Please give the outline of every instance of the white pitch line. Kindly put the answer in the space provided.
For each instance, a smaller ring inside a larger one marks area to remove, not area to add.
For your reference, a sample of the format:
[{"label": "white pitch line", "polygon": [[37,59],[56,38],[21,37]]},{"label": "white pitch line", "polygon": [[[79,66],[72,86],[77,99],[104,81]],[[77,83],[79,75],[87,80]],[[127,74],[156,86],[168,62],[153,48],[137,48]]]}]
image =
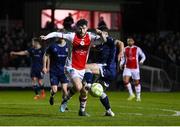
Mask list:
[{"label": "white pitch line", "polygon": [[[168,109],[152,108],[137,107],[128,106],[124,106],[120,105],[122,106],[112,106],[115,107],[120,108],[120,107],[132,109],[132,108],[135,109],[133,108],[139,109],[154,110],[159,110],[168,112],[172,112],[174,113],[170,115],[166,114],[149,114],[135,113],[126,113],[118,112],[118,114],[124,114],[131,115],[135,115],[140,116],[138,115],[151,116],[171,116],[175,117],[173,116],[178,117],[180,116],[180,111],[176,110]],[[33,103],[35,104],[29,103],[16,103],[15,105],[44,105],[49,106],[47,104],[43,103]],[[14,103],[3,103],[0,105],[13,104],[14,105]],[[54,105],[58,105],[60,104],[56,104]],[[76,104],[72,104],[70,105],[74,105]]]},{"label": "white pitch line", "polygon": [[168,112],[172,112],[175,113],[170,115],[166,114],[149,114],[135,113],[119,113],[122,114],[128,114],[133,115],[131,114],[135,115],[139,115],[152,116],[174,116],[179,117],[180,115],[180,111],[176,110],[168,109],[152,108],[137,107],[127,106],[129,107],[125,106],[114,106],[117,107],[132,108],[130,109],[134,108],[132,109],[136,108],[137,109],[142,109],[155,110],[159,110]]},{"label": "white pitch line", "polygon": [[176,113],[171,115],[173,116],[180,116],[180,111],[168,109],[160,109],[163,111],[175,112]]}]

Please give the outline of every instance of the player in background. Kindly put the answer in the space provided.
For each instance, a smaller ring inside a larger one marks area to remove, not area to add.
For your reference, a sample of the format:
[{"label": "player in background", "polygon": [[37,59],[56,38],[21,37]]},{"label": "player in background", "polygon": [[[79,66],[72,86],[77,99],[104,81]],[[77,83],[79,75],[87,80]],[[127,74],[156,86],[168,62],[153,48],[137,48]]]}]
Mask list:
[{"label": "player in background", "polygon": [[[43,59],[44,51],[44,47],[43,49],[40,43],[40,39],[36,38],[33,38],[32,41],[32,47],[27,50],[15,52],[14,51],[10,52],[11,57],[13,55],[23,56],[26,55],[31,57],[31,72],[30,76],[31,74],[32,83],[35,94],[34,99],[36,100],[40,98],[41,96],[41,98],[45,98],[45,94],[44,85],[42,81],[43,77],[42,69],[43,65]],[[41,91],[41,93],[39,96],[39,92]]]},{"label": "player in background", "polygon": [[[135,43],[134,39],[132,37],[128,37],[127,39],[127,43],[128,45],[124,50],[124,56],[121,62],[120,63],[120,68],[123,68],[124,66],[123,75],[123,80],[124,84],[128,90],[129,92],[129,96],[127,100],[131,100],[135,98],[130,81],[130,77],[131,79],[131,76],[134,81],[135,85],[136,97],[136,101],[141,101],[141,90],[140,77],[140,73],[139,64],[143,64],[146,58],[144,53],[143,52],[140,47],[136,46]],[[140,60],[139,62],[139,58],[140,56]]]},{"label": "player in background", "polygon": [[[117,73],[116,70],[116,63],[117,65],[116,56],[116,48],[120,49],[119,50],[118,55],[118,60],[119,62],[122,56],[123,56],[124,44],[124,43],[109,36],[108,32],[108,28],[105,26],[100,26],[96,31],[102,38],[104,42],[99,45],[96,46],[99,52],[100,51],[97,63],[94,63],[86,64],[86,68],[85,79],[87,83],[87,84],[85,87],[89,90],[93,82],[93,74],[99,75],[100,76],[99,79],[98,79],[105,88],[109,87],[109,84],[114,80]],[[106,93],[104,91],[100,98],[100,100],[102,104],[105,108],[106,109],[105,116],[112,116],[116,115],[112,112],[110,105],[109,99]]]},{"label": "player in background", "polygon": [[67,94],[68,81],[66,75],[65,77],[64,68],[65,64],[68,54],[68,46],[65,40],[61,38],[57,38],[59,39],[54,42],[55,43],[50,44],[48,48],[47,48],[43,58],[43,72],[45,73],[50,72],[50,78],[51,88],[50,93],[51,93],[49,101],[50,105],[53,105],[54,103],[54,96],[57,92],[59,83],[61,83],[61,87],[63,92],[62,98],[63,98],[68,95]]},{"label": "player in background", "polygon": [[85,107],[87,100],[87,92],[84,88],[82,82],[83,77],[84,79],[85,69],[85,65],[87,61],[89,52],[91,46],[91,42],[95,41],[97,39],[101,37],[94,35],[90,32],[87,32],[88,28],[88,24],[87,20],[83,19],[81,19],[77,21],[76,26],[76,31],[74,32],[65,34],[61,32],[52,32],[45,36],[41,36],[42,39],[45,40],[56,37],[63,38],[69,40],[71,43],[71,51],[69,52],[70,54],[67,60],[65,67],[65,72],[70,80],[72,81],[73,87],[68,91],[68,95],[64,98],[60,107],[61,112],[64,112],[67,106],[67,103],[70,98],[77,92],[80,92],[79,101],[80,101],[80,105],[79,116],[89,116],[83,107]]}]

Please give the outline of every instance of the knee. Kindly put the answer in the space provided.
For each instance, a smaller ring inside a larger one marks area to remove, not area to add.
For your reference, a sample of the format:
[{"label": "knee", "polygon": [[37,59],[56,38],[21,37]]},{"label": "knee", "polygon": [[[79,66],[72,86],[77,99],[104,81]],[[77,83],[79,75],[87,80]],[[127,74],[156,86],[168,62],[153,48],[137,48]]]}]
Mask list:
[{"label": "knee", "polygon": [[57,91],[57,86],[52,86],[52,90],[55,94]]},{"label": "knee", "polygon": [[135,81],[135,86],[136,86],[140,85],[140,81],[138,80]]},{"label": "knee", "polygon": [[38,80],[38,84],[42,85],[42,80]]},{"label": "knee", "polygon": [[127,86],[129,82],[130,81],[123,80],[124,85]]},{"label": "knee", "polygon": [[36,85],[36,80],[34,79],[32,79],[32,85]]},{"label": "knee", "polygon": [[67,90],[67,85],[69,84],[62,84],[62,88],[63,90]]},{"label": "knee", "polygon": [[80,92],[82,88],[82,85],[78,85],[75,87],[77,92]]}]

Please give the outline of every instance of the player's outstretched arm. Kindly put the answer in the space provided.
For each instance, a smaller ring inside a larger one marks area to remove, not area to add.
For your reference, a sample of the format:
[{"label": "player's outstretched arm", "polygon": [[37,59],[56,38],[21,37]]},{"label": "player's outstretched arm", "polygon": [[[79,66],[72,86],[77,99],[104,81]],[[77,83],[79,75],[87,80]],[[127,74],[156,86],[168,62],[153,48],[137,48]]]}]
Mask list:
[{"label": "player's outstretched arm", "polygon": [[45,40],[56,37],[62,38],[62,36],[63,36],[61,32],[52,32],[46,35],[47,36],[42,35],[39,37],[43,40]]},{"label": "player's outstretched arm", "polygon": [[48,40],[48,39],[56,37],[66,39],[70,41],[72,41],[72,37],[73,39],[72,34],[68,33],[70,34],[65,34],[61,32],[52,32],[48,34],[44,36],[45,35],[41,35],[40,38],[43,40]]},{"label": "player's outstretched arm", "polygon": [[22,56],[27,55],[29,55],[29,53],[26,49],[25,51],[13,52],[15,51],[10,52],[10,54],[11,56],[16,55]]}]

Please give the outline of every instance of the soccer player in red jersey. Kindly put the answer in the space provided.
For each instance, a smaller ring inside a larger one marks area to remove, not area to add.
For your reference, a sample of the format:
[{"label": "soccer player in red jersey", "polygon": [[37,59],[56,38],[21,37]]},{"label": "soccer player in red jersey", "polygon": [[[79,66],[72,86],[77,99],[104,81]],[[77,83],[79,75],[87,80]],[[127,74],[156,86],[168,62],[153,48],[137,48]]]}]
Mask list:
[{"label": "soccer player in red jersey", "polygon": [[65,34],[61,32],[52,32],[45,36],[41,36],[42,39],[45,40],[56,37],[63,38],[69,40],[71,43],[71,51],[69,51],[69,56],[65,65],[65,72],[68,77],[72,83],[73,84],[73,88],[69,90],[68,95],[66,98],[64,98],[60,107],[60,111],[63,112],[64,112],[67,106],[67,102],[76,92],[80,92],[79,101],[80,99],[80,105],[79,116],[88,116],[88,115],[85,110],[85,106],[87,101],[87,92],[83,86],[82,81],[84,77],[85,71],[85,67],[88,57],[90,48],[92,44],[91,42],[95,41],[95,40],[100,38],[100,36],[99,35],[95,35],[90,32],[87,32],[88,28],[88,24],[87,20],[83,19],[79,19],[81,20],[77,21],[76,26],[77,27],[75,32]]},{"label": "soccer player in red jersey", "polygon": [[[120,64],[120,68],[122,68],[124,65],[123,76],[123,80],[124,84],[127,88],[129,92],[129,96],[128,100],[131,100],[135,98],[130,81],[131,76],[134,81],[135,85],[136,97],[136,101],[141,101],[141,96],[140,98],[141,92],[140,77],[139,64],[143,64],[146,58],[145,55],[141,49],[141,48],[133,44],[136,43],[132,37],[128,37],[127,39],[127,43],[128,45],[124,50],[124,56]],[[139,62],[139,57],[141,58]]]}]

